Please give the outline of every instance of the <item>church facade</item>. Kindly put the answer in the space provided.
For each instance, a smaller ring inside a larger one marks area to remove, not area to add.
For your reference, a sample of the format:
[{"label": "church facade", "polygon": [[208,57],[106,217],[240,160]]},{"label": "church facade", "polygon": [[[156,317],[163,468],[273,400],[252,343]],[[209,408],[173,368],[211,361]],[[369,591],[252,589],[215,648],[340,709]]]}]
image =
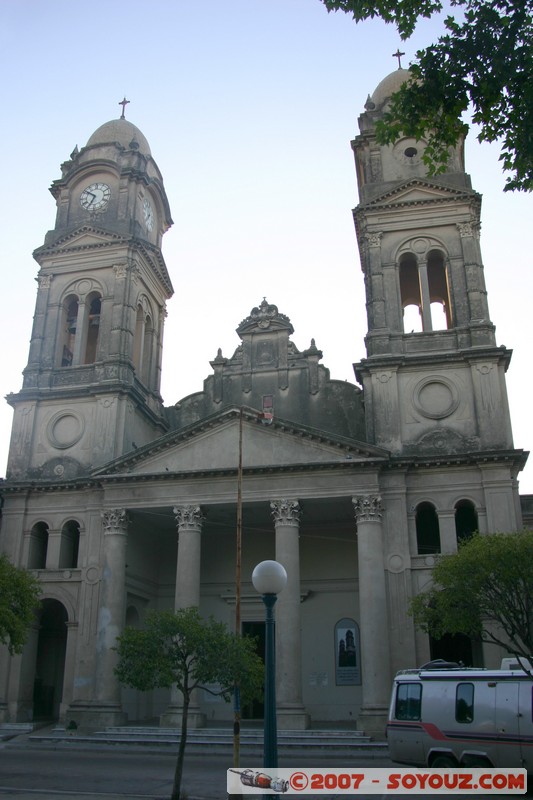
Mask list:
[{"label": "church facade", "polygon": [[[505,379],[512,352],[497,345],[488,307],[479,238],[481,200],[465,171],[462,143],[453,151],[446,174],[428,178],[422,159],[424,143],[404,138],[391,147],[377,144],[374,126],[407,73],[400,69],[384,79],[367,102],[353,146],[360,199],[354,217],[366,290],[367,319],[366,357],[354,366],[358,385],[332,379],[313,340],[303,351],[294,344],[291,319],[267,298],[243,316],[234,355],[217,354],[201,390],[166,408],[159,393],[165,304],[174,289],[160,248],[172,220],[163,180],[143,133],[123,117],[103,125],[64,163],[51,191],[57,203],[56,225],[34,255],[40,267],[34,324],[22,389],[8,397],[14,416],[7,476],[1,487],[4,500],[0,548],[16,564],[34,571],[42,585],[42,605],[22,655],[0,658],[0,718],[10,722],[52,717],[90,728],[158,717],[167,725],[177,724],[180,708],[171,692],[139,693],[121,688],[114,675],[116,637],[126,625],[141,625],[145,610],[194,606],[234,627],[238,609],[242,632],[263,636],[264,607],[250,580],[255,564],[274,557],[285,566],[289,582],[277,601],[278,726],[298,730],[314,722],[349,722],[370,732],[383,731],[393,673],[441,656],[492,667],[500,655],[475,643],[448,638],[435,643],[415,628],[408,612],[409,598],[427,586],[438,553],[451,553],[472,531],[514,531],[523,527],[517,478],[528,455],[513,445]],[[232,719],[233,708],[198,692],[193,724]],[[236,517],[242,509],[242,562],[238,589],[236,579]],[[243,709],[244,717],[261,717],[260,707]]]}]

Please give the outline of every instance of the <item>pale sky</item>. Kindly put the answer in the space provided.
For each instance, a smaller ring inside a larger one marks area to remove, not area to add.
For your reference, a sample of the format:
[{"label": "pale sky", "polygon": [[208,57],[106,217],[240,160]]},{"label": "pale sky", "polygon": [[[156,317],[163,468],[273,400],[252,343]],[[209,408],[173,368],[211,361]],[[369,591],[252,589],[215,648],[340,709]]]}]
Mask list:
[{"label": "pale sky", "polygon": [[[176,293],[168,305],[162,391],[167,406],[201,387],[219,347],[230,357],[239,343],[235,328],[265,296],[293,321],[295,346],[305,350],[313,337],[333,378],[355,382],[352,364],[365,357],[366,319],[364,290],[351,211],[358,201],[351,141],[358,132],[357,121],[369,93],[398,65],[392,55],[400,44],[406,67],[418,47],[431,43],[442,28],[438,19],[422,24],[411,41],[402,44],[394,28],[377,20],[356,25],[345,13],[329,14],[317,0],[94,0],[0,0],[1,128],[3,188],[0,197],[3,290],[1,396],[20,390],[27,358],[36,293],[37,264],[31,256],[55,223],[55,202],[47,190],[76,144],[81,148],[99,125],[120,115],[123,95],[130,100],[125,116],[143,131],[164,178],[175,226],[164,237],[163,252]],[[479,145],[471,133],[467,146],[467,170],[483,199],[482,247],[491,318],[497,327],[497,342],[515,350],[507,377],[515,446],[527,450],[533,445],[529,409],[531,402],[532,196],[504,193],[498,146]],[[0,475],[4,475],[13,410],[0,400]],[[520,479],[521,493],[533,493],[533,466],[529,464]]]}]

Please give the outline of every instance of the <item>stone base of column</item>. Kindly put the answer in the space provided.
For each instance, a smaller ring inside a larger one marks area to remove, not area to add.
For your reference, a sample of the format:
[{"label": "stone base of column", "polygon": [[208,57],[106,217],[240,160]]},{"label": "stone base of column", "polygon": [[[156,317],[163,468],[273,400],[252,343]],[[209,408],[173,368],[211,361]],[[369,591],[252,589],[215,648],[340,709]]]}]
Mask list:
[{"label": "stone base of column", "polygon": [[276,714],[277,718],[277,727],[281,730],[307,730],[310,726],[310,716],[307,714],[303,705],[286,705],[278,706]]},{"label": "stone base of column", "polygon": [[386,737],[386,726],[388,718],[388,706],[376,705],[378,706],[364,706],[361,710],[358,717],[358,728],[362,730],[368,735],[377,740],[384,740]]},{"label": "stone base of column", "polygon": [[[160,727],[167,728],[181,728],[182,718],[182,707],[170,705],[160,717]],[[189,729],[196,728],[201,728],[205,727],[206,721],[206,715],[200,711],[199,707],[190,707],[187,716],[187,726]]]},{"label": "stone base of column", "polygon": [[108,727],[113,727],[125,725],[127,720],[127,714],[124,712],[119,704],[73,702],[66,711],[65,718],[65,725],[67,729],[75,730],[90,731],[100,730]]}]

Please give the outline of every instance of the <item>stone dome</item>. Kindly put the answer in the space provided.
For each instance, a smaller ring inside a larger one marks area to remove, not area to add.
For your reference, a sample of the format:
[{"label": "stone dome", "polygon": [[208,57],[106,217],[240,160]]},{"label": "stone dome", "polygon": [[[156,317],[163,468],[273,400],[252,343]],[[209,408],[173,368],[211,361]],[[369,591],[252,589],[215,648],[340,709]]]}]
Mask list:
[{"label": "stone dome", "polygon": [[400,68],[392,72],[381,81],[376,88],[371,98],[372,101],[376,107],[380,106],[394,94],[410,77],[410,71],[405,69]]},{"label": "stone dome", "polygon": [[119,118],[109,121],[102,125],[92,134],[87,143],[87,147],[115,142],[127,149],[132,149],[132,142],[134,142],[133,149],[138,149],[144,156],[151,156],[150,148],[147,140],[140,130],[134,125],[126,119]]}]

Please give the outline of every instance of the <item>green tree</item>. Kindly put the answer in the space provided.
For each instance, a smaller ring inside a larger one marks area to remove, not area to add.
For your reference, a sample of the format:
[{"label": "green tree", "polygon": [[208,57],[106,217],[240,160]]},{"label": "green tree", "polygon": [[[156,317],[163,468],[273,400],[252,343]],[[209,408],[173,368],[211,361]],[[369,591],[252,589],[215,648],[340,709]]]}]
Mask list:
[{"label": "green tree", "polygon": [[30,627],[35,619],[35,612],[41,590],[38,580],[26,570],[17,568],[9,561],[5,555],[0,555],[0,642],[6,644],[11,655],[21,652],[26,641]]},{"label": "green tree", "polygon": [[143,691],[155,688],[168,688],[175,684],[182,694],[183,707],[180,740],[171,800],[179,800],[187,735],[187,721],[192,692],[200,688],[229,702],[235,685],[239,686],[242,699],[246,702],[260,696],[263,683],[263,663],[255,651],[254,640],[230,633],[224,624],[213,619],[203,619],[195,607],[175,611],[153,611],[146,614],[144,629],[127,628],[118,640],[119,661],[115,671],[121,683]]},{"label": "green tree", "polygon": [[[502,167],[508,174],[504,190],[532,190],[533,181],[533,0],[449,0],[458,12],[443,19],[445,30],[435,43],[416,53],[416,59],[410,67],[412,77],[393,97],[389,111],[376,127],[377,140],[384,144],[394,142],[401,133],[428,141],[424,159],[431,174],[445,171],[450,148],[468,128],[459,118],[467,109],[471,109],[473,122],[479,126],[478,141],[500,142]],[[380,16],[386,22],[395,24],[402,39],[408,39],[420,18],[429,18],[443,10],[442,0],[321,0],[328,10],[350,12],[356,21]]]},{"label": "green tree", "polygon": [[533,530],[508,534],[497,533],[484,535],[476,534],[460,546],[457,553],[440,557],[432,572],[433,584],[431,588],[415,597],[410,605],[417,626],[438,639],[445,633],[462,634],[502,646],[507,652],[531,659],[533,652]]}]

